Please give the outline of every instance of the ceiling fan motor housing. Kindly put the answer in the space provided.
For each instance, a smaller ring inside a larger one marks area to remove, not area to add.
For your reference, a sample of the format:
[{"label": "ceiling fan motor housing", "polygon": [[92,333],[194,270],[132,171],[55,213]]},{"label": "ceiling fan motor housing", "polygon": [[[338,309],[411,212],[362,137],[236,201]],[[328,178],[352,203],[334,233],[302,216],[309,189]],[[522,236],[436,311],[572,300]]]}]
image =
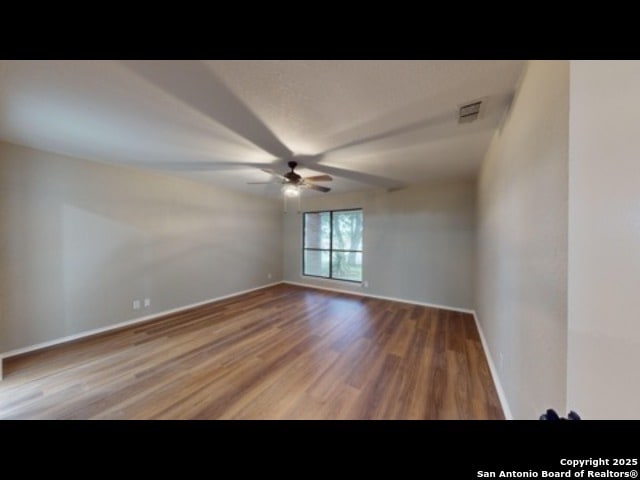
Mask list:
[{"label": "ceiling fan motor housing", "polygon": [[288,165],[291,170],[292,171],[285,173],[284,177],[288,179],[290,183],[296,183],[294,184],[300,183],[302,177],[294,172],[294,170],[297,166],[297,162],[293,161],[288,161]]}]

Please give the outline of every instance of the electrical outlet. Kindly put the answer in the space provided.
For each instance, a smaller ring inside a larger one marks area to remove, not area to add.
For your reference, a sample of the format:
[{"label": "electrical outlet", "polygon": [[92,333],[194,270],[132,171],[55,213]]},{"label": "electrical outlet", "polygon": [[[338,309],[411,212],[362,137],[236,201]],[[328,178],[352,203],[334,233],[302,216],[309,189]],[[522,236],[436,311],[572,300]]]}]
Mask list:
[{"label": "electrical outlet", "polygon": [[363,281],[363,286],[364,288],[368,288],[369,284],[368,285],[368,281],[364,280],[366,281]]},{"label": "electrical outlet", "polygon": [[151,304],[151,302],[149,298],[145,298],[143,304],[145,308],[150,306]]},{"label": "electrical outlet", "polygon": [[133,303],[133,309],[136,310],[140,309],[140,300],[134,300]]},{"label": "electrical outlet", "polygon": [[268,273],[267,276],[268,279],[272,279],[272,273]]}]

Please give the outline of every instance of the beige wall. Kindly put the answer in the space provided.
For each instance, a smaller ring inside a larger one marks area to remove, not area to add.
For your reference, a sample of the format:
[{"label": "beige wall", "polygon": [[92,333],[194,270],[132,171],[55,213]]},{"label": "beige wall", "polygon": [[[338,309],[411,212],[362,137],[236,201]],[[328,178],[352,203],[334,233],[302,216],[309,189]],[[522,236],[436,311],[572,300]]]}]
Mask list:
[{"label": "beige wall", "polygon": [[638,129],[640,122],[640,61],[571,61],[569,273],[568,408],[576,410],[586,418],[601,419],[640,419],[640,316],[637,311],[640,289],[640,137]]},{"label": "beige wall", "polygon": [[473,308],[473,275],[475,260],[475,186],[473,181],[457,181],[414,186],[390,193],[378,190],[347,194],[308,197],[303,199],[302,209],[307,211],[352,208],[364,208],[364,255],[363,276],[368,282],[368,288],[353,283],[304,277],[301,273],[302,217],[293,210],[284,216],[284,280],[329,288],[334,288],[460,308]]},{"label": "beige wall", "polygon": [[477,299],[477,313],[513,417],[523,419],[535,419],[548,408],[555,408],[560,412],[564,411],[566,392],[567,313],[567,246],[569,67],[566,61],[529,62],[518,92],[500,130],[494,138],[484,160],[479,179]]},{"label": "beige wall", "polygon": [[[0,353],[198,302],[282,280],[282,214],[279,203],[223,190],[209,185],[158,174],[71,158],[0,142]],[[151,298],[151,307],[133,311],[132,300]]]}]

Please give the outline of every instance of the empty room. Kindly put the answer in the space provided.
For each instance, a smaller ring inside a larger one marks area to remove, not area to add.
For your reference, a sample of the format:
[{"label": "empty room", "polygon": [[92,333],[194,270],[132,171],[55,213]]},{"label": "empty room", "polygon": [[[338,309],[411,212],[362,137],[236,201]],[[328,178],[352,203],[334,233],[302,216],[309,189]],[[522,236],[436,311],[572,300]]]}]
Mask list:
[{"label": "empty room", "polygon": [[640,85],[639,61],[411,60],[165,60],[0,60],[0,419],[174,419],[463,420],[537,419],[550,408],[562,416],[574,411],[583,419],[640,419],[640,329],[635,301],[640,280],[640,169],[637,164]]}]

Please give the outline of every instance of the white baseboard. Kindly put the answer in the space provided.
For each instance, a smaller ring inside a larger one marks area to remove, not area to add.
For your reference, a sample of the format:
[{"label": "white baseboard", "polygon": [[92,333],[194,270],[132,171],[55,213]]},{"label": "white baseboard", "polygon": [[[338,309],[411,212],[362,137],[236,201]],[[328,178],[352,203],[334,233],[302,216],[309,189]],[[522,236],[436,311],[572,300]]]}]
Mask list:
[{"label": "white baseboard", "polygon": [[461,308],[423,302],[419,302],[405,299],[376,295],[366,293],[319,286],[284,280],[282,283],[323,290],[374,298],[394,301],[411,304],[455,311],[472,314],[477,328],[489,367],[494,384],[506,419],[514,420],[504,392],[487,343],[477,317],[475,310]]},{"label": "white baseboard", "polygon": [[22,348],[13,350],[0,354],[0,381],[3,377],[2,359],[34,351],[102,333],[153,320],[164,316],[251,292],[284,283],[308,288],[317,289],[399,302],[472,314],[477,328],[489,367],[506,420],[512,420],[513,418],[487,343],[477,316],[474,310],[465,309],[391,297],[318,286],[288,281],[279,281],[268,284],[218,297],[134,319],[108,326],[90,330]]},{"label": "white baseboard", "polygon": [[443,309],[460,312],[463,313],[474,314],[474,310],[437,304],[422,302],[411,300],[393,297],[384,296],[366,293],[320,286],[285,280],[282,283],[305,287],[354,295],[380,299],[393,301],[434,308]]},{"label": "white baseboard", "polygon": [[492,355],[490,351],[477,316],[474,310],[473,315],[477,329],[479,333],[481,341],[493,380],[495,386],[500,400],[504,415],[507,420],[513,420],[513,416],[510,409],[506,396],[501,384],[496,367],[492,359]]},{"label": "white baseboard", "polygon": [[248,293],[283,283],[279,281],[257,287],[198,302],[188,305],[175,308],[111,325],[90,330],[33,345],[5,352],[0,354],[0,380],[2,380],[2,359],[27,353],[91,336],[149,321],[171,314],[218,301]]}]

